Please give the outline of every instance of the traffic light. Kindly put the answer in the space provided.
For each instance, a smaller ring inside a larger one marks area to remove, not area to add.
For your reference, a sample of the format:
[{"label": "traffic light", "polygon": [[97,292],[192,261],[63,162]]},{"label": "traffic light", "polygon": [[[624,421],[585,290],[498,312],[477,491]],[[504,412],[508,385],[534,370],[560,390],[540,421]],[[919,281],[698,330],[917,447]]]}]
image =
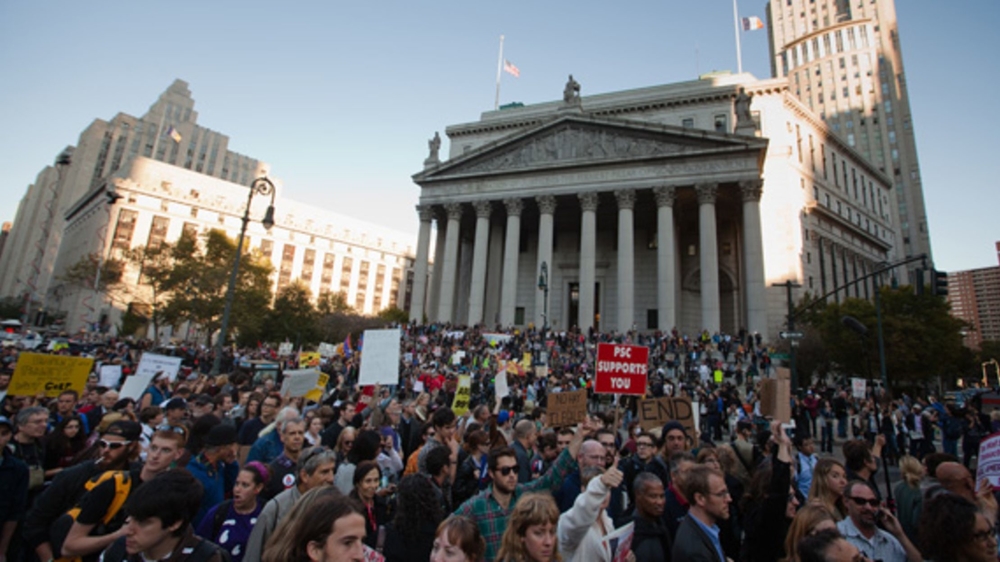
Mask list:
[{"label": "traffic light", "polygon": [[945,297],[948,293],[948,276],[947,272],[935,270],[932,270],[931,286],[933,295]]}]

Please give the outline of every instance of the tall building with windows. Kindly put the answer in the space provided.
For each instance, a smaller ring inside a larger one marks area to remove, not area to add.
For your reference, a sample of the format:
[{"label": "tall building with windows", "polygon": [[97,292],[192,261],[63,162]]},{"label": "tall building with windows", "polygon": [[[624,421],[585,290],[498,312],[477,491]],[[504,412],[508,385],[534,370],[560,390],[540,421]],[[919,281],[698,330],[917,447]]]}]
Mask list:
[{"label": "tall building with windows", "polygon": [[[66,282],[64,272],[89,256],[121,258],[128,249],[176,241],[186,231],[202,234],[218,228],[234,239],[238,235],[250,185],[257,177],[269,175],[267,164],[228,150],[228,137],[197,124],[194,102],[185,82],[176,80],[141,119],[120,113],[110,121],[96,120],[81,134],[77,147],[68,147],[57,164],[43,169],[20,203],[11,233],[0,259],[0,296],[23,299],[31,313],[28,322],[37,322],[41,311],[65,315],[67,331],[74,333],[82,329],[112,330],[126,310],[143,302],[140,270],[127,268],[122,278],[127,290],[115,295],[98,294],[92,287]],[[275,292],[296,280],[306,284],[314,297],[323,292],[343,293],[348,305],[367,315],[395,306],[408,308],[409,287],[412,283],[412,239],[410,235],[287,199],[281,181],[277,181],[275,226],[267,232],[258,221],[250,222],[245,245],[270,260],[275,269],[272,279]],[[263,217],[268,201],[257,196],[250,214],[258,219]],[[168,328],[160,337],[171,338]]]},{"label": "tall building with windows", "polygon": [[978,349],[983,341],[1000,341],[1000,242],[996,242],[998,257],[998,266],[951,272],[948,277],[948,301],[951,305],[953,315],[969,324],[969,328],[965,333],[964,342],[967,347]]},{"label": "tall building with windows", "polygon": [[788,77],[790,91],[826,123],[831,133],[838,136],[892,180],[898,218],[897,225],[900,258],[932,253],[928,226],[896,13],[893,0],[770,0],[767,9],[773,77]]}]

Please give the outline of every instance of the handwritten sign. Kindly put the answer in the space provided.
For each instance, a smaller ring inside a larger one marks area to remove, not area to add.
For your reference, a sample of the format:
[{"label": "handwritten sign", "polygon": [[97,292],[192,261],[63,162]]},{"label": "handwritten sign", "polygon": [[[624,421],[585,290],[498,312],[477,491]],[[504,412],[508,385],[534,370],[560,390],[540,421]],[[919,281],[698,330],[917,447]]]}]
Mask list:
[{"label": "handwritten sign", "polygon": [[554,428],[558,427],[573,426],[584,421],[587,415],[587,390],[578,390],[570,392],[548,393],[547,404],[547,418],[548,426]]},{"label": "handwritten sign", "polygon": [[453,402],[452,409],[456,416],[461,416],[468,412],[470,406],[471,392],[471,376],[467,375],[460,375]]},{"label": "handwritten sign", "polygon": [[649,430],[662,427],[668,421],[675,420],[680,422],[688,433],[693,436],[695,427],[694,410],[689,397],[664,397],[660,398],[641,400],[638,404],[638,410],[640,425],[644,430]]},{"label": "handwritten sign", "polygon": [[400,329],[373,330],[365,330],[364,335],[364,351],[362,355],[359,378],[360,384],[365,385],[383,384],[394,385],[399,383],[400,345],[401,334]]},{"label": "handwritten sign", "polygon": [[148,373],[153,376],[158,372],[162,372],[166,374],[171,382],[175,380],[181,366],[182,358],[150,353],[144,353],[141,357],[139,365],[136,370],[136,375],[144,375]]},{"label": "handwritten sign", "polygon": [[280,344],[279,343],[278,354],[281,356],[287,356],[292,354],[293,350],[293,344],[290,342],[285,342]]},{"label": "handwritten sign", "polygon": [[316,352],[301,352],[299,355],[299,369],[308,369],[312,368],[317,369],[320,367],[321,359],[320,353]]},{"label": "handwritten sign", "polygon": [[319,354],[322,358],[326,358],[333,357],[336,353],[336,346],[332,344],[328,343],[320,343],[318,349]]},{"label": "handwritten sign", "polygon": [[982,440],[980,444],[978,456],[978,466],[976,476],[977,484],[987,478],[992,485],[996,490],[1000,485],[1000,432]]},{"label": "handwritten sign", "polygon": [[80,393],[84,392],[89,373],[95,360],[88,358],[48,355],[31,353],[22,353],[18,358],[13,376],[8,388],[8,394],[12,396],[32,396],[43,393],[48,397],[56,397],[64,390],[74,390]]},{"label": "handwritten sign", "polygon": [[102,365],[100,368],[100,385],[109,388],[118,388],[122,372],[122,365]]},{"label": "handwritten sign", "polygon": [[126,377],[119,394],[121,399],[127,398],[131,398],[138,401],[152,380],[154,374],[149,372],[141,374],[136,374]]},{"label": "handwritten sign", "polygon": [[308,369],[303,370],[290,370],[284,372],[284,377],[281,388],[281,395],[287,397],[300,397],[304,396],[316,388],[320,375],[319,371]]}]

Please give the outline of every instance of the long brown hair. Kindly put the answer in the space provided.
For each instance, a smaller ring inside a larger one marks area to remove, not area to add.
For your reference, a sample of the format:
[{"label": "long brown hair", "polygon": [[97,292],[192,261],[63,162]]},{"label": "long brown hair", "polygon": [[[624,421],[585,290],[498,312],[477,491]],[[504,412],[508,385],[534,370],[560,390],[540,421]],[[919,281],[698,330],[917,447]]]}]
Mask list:
[{"label": "long brown hair", "polygon": [[835,517],[838,522],[846,517],[847,511],[843,493],[839,494],[830,488],[827,482],[827,477],[837,466],[844,472],[846,481],[846,470],[843,464],[832,458],[824,458],[819,460],[814,468],[812,482],[808,497],[810,501],[820,501]]},{"label": "long brown hair", "polygon": [[817,501],[813,501],[808,503],[797,512],[790,525],[785,542],[785,551],[787,556],[783,561],[788,562],[798,562],[797,544],[806,535],[812,534],[816,526],[825,520],[829,520],[836,524],[836,517],[825,505]]},{"label": "long brown hair", "polygon": [[365,518],[365,510],[358,500],[342,495],[336,487],[324,486],[310,490],[299,499],[279,523],[267,541],[261,558],[261,562],[283,562],[309,560],[307,548],[310,542],[324,542],[331,532],[334,521],[351,514],[358,514]]},{"label": "long brown hair", "polygon": [[[501,547],[495,559],[507,562],[524,562],[528,560],[527,552],[522,541],[529,527],[536,525],[552,524],[557,526],[560,515],[559,510],[552,496],[547,494],[532,493],[523,495],[517,502],[510,516],[506,530],[501,541]],[[553,554],[553,562],[561,562],[561,557],[558,552],[558,541],[556,541]]]}]

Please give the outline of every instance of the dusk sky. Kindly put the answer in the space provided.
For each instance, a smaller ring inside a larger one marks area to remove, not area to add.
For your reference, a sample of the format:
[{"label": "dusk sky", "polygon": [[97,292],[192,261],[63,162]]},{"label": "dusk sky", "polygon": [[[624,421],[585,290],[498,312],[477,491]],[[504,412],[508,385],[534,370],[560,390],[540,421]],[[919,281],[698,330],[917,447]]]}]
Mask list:
[{"label": "dusk sky", "polygon": [[[189,82],[201,125],[230,136],[230,149],[270,163],[272,175],[284,181],[284,196],[415,234],[418,188],[411,180],[427,155],[427,139],[451,124],[473,121],[493,107],[499,36],[506,35],[504,56],[521,69],[520,79],[504,74],[500,103],[559,100],[568,74],[572,73],[586,95],[695,79],[702,72],[737,69],[731,0],[700,0],[536,2],[324,2],[182,1],[0,2],[0,119],[5,133],[0,138],[0,221],[13,221],[19,201],[37,174],[95,118],[110,119],[119,112],[140,116],[176,78]],[[1000,208],[1000,124],[994,121],[1000,111],[1000,2],[993,0],[932,1],[896,0],[896,6],[936,266],[950,271],[998,265],[993,243],[1000,239],[996,215]],[[743,69],[763,79],[771,76],[766,30],[743,33]],[[740,16],[764,16],[765,0],[740,0]]]}]

